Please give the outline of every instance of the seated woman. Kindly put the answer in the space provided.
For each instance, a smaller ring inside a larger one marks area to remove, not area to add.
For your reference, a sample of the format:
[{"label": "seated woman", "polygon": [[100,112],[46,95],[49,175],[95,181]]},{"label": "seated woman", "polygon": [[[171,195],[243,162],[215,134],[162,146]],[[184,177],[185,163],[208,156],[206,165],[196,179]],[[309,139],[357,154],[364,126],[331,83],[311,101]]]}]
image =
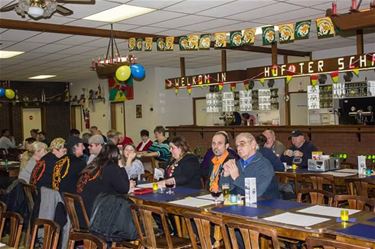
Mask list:
[{"label": "seated woman", "polygon": [[20,170],[19,176],[18,178],[23,180],[27,183],[31,182],[30,181],[31,174],[35,166],[40,160],[43,157],[47,154],[47,145],[41,142],[33,142],[30,146],[29,148],[32,155],[30,159],[27,162],[24,168]]},{"label": "seated woman", "polygon": [[165,180],[159,182],[159,185],[164,187],[166,183],[172,182],[177,187],[184,187],[200,189],[201,188],[200,175],[200,167],[198,159],[195,155],[190,152],[189,147],[186,141],[183,137],[176,137],[171,140],[169,145],[173,160],[171,162],[165,171]]},{"label": "seated woman", "polygon": [[27,163],[31,158],[33,154],[31,146],[36,140],[33,138],[28,138],[25,140],[24,147],[25,151],[20,155],[20,171],[21,171],[26,167]]},{"label": "seated woman", "polygon": [[91,213],[95,199],[100,193],[121,194],[127,194],[129,190],[129,183],[128,176],[125,169],[118,166],[119,151],[115,144],[105,144],[98,156],[83,170],[77,184],[77,192],[82,196],[88,215],[91,216]]},{"label": "seated woman", "polygon": [[132,179],[136,178],[140,180],[141,175],[144,174],[144,167],[141,161],[137,159],[136,158],[136,151],[135,146],[131,144],[127,145],[126,145],[123,151],[123,154],[122,159],[119,163],[120,167],[125,167],[126,172],[129,177],[129,179]]}]

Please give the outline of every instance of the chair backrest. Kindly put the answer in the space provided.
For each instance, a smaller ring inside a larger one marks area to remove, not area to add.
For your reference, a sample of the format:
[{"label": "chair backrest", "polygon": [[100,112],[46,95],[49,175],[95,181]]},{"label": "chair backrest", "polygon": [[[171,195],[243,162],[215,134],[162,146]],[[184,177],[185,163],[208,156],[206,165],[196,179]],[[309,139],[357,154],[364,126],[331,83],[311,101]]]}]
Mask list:
[{"label": "chair backrest", "polygon": [[84,245],[84,247],[82,248],[89,249],[106,249],[107,247],[107,245],[105,241],[94,235],[90,233],[82,232],[75,232],[70,234],[69,239],[68,248],[70,249],[74,249],[75,247],[75,242],[78,241],[83,241]]},{"label": "chair backrest", "polygon": [[36,188],[34,185],[23,183],[23,188],[26,198],[28,207],[30,212],[32,212],[34,205],[34,197],[35,197],[37,193]]},{"label": "chair backrest", "polygon": [[146,205],[142,204],[143,205],[132,206],[131,210],[132,212],[133,220],[141,243],[144,247],[149,248],[157,248],[156,236],[154,231],[153,224],[153,215],[159,215],[161,219],[163,231],[166,239],[168,248],[173,249],[173,245],[171,237],[167,217],[166,219],[166,214],[161,207],[151,206]]},{"label": "chair backrest", "polygon": [[[89,225],[89,220],[86,209],[85,208],[82,197],[80,196],[81,195],[64,192],[63,195],[66,209],[68,214],[71,221],[73,231],[81,231],[82,229],[82,225],[87,229],[88,229]],[[84,224],[80,224],[79,219],[77,212],[76,207],[79,207],[82,213],[82,214],[85,224]]]},{"label": "chair backrest", "polygon": [[375,212],[375,199],[371,199],[360,196],[350,195],[335,195],[334,200],[334,206],[336,207],[340,207],[340,205],[348,203],[350,209],[356,209],[360,210],[373,211]]},{"label": "chair backrest", "polygon": [[60,232],[60,226],[55,222],[50,220],[37,218],[34,222],[33,225],[31,241],[30,245],[30,249],[33,249],[35,245],[35,242],[37,238],[37,232],[40,227],[43,226],[44,232],[43,241],[43,245],[42,249],[56,249],[58,245]]},{"label": "chair backrest", "polygon": [[309,175],[309,177],[311,180],[313,187],[314,190],[325,190],[323,187],[324,185],[328,185],[331,189],[331,191],[328,191],[335,195],[336,193],[336,188],[335,184],[334,177],[330,175],[324,175],[318,174],[320,175]]},{"label": "chair backrest", "polygon": [[299,202],[303,202],[303,194],[308,194],[310,198],[310,202],[309,203],[317,205],[327,205],[331,206],[333,205],[333,201],[334,195],[330,192],[322,190],[306,189],[298,192],[297,193],[297,201]]},{"label": "chair backrest", "polygon": [[369,186],[370,184],[372,188],[375,187],[375,184],[364,181],[366,180],[360,179],[346,179],[346,183],[349,195],[355,195],[364,197],[368,198],[375,197],[375,196],[369,196],[369,190],[368,192]]},{"label": "chair backrest", "polygon": [[[245,249],[257,249],[262,248],[261,243],[267,243],[267,245],[271,244],[273,249],[279,249],[280,245],[278,239],[277,232],[275,229],[267,227],[263,227],[258,224],[250,224],[239,221],[235,221],[231,218],[224,218],[224,223],[228,228],[230,237],[232,244],[232,249],[239,249],[238,238],[235,230],[238,229],[240,233],[243,240],[244,246]],[[265,241],[261,240],[265,239]]]},{"label": "chair backrest", "polygon": [[0,239],[1,237],[4,226],[5,220],[5,218],[3,218],[5,213],[7,209],[7,205],[4,202],[0,201]]},{"label": "chair backrest", "polygon": [[192,219],[196,226],[198,231],[198,235],[200,243],[200,248],[205,249],[210,249],[214,248],[212,244],[211,238],[214,236],[212,228],[212,224],[220,228],[221,236],[224,242],[225,248],[230,248],[230,242],[227,231],[223,223],[221,218],[209,213],[203,213],[191,211],[187,211],[183,213],[187,226],[189,235],[193,248],[195,249],[199,248],[196,239],[196,235],[193,228]]},{"label": "chair backrest", "polygon": [[330,249],[334,248],[341,249],[370,249],[370,247],[355,245],[354,245],[351,243],[342,242],[324,238],[308,237],[306,241],[307,249],[313,249],[317,247],[320,248],[326,249],[330,248]]},{"label": "chair backrest", "polygon": [[[22,232],[23,222],[23,218],[20,214],[13,212],[8,212],[10,211],[3,213],[2,223],[5,224],[5,222],[9,221],[9,238],[7,243],[6,243],[8,246],[13,247],[16,249],[18,249],[20,242]],[[1,238],[3,237],[2,233],[1,232],[0,237]]]}]

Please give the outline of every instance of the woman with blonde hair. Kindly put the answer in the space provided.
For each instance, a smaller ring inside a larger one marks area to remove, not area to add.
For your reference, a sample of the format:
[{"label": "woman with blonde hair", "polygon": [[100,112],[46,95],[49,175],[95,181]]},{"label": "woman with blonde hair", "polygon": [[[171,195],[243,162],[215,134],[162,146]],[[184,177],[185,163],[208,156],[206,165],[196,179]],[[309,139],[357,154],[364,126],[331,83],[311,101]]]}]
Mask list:
[{"label": "woman with blonde hair", "polygon": [[43,186],[45,187],[52,188],[52,179],[56,177],[53,176],[55,167],[63,168],[68,169],[70,165],[70,161],[66,154],[67,150],[65,147],[65,140],[62,138],[55,138],[51,143],[49,148],[50,152],[43,156],[39,162],[37,163],[32,172],[30,180],[30,184],[36,185],[39,188]]},{"label": "woman with blonde hair", "polygon": [[25,167],[20,171],[18,179],[22,179],[28,183],[29,183],[31,175],[32,172],[35,166],[43,156],[45,156],[48,152],[47,150],[48,148],[46,144],[41,142],[34,142],[29,146],[29,150],[31,155],[30,159],[26,162]]}]

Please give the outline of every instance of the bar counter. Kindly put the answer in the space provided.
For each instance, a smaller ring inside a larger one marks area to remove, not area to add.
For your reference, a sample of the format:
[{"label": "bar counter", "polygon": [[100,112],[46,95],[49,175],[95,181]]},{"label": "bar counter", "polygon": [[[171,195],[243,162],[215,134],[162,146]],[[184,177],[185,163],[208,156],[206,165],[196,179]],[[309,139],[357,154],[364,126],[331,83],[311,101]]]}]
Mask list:
[{"label": "bar counter", "polygon": [[229,133],[232,147],[234,144],[234,139],[236,135],[242,132],[249,132],[257,136],[267,129],[271,129],[275,131],[277,139],[283,143],[288,147],[290,144],[288,137],[291,131],[297,129],[305,133],[307,140],[311,140],[318,148],[326,154],[341,153],[348,153],[348,157],[347,162],[352,163],[357,163],[357,155],[375,154],[375,126],[351,125],[331,125],[329,126],[168,126],[169,134],[170,137],[177,136],[181,136],[185,137],[190,145],[192,150],[196,149],[200,150],[200,154],[204,154],[207,148],[211,147],[211,138],[216,131],[224,130]]}]

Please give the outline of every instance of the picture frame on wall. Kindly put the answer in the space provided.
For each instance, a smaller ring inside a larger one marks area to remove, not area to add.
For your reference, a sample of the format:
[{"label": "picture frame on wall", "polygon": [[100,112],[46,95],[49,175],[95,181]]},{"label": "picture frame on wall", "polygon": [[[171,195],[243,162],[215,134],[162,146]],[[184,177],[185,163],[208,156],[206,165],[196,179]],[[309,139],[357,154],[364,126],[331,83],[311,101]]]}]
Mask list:
[{"label": "picture frame on wall", "polygon": [[142,105],[140,104],[138,105],[136,105],[136,118],[142,118]]}]

